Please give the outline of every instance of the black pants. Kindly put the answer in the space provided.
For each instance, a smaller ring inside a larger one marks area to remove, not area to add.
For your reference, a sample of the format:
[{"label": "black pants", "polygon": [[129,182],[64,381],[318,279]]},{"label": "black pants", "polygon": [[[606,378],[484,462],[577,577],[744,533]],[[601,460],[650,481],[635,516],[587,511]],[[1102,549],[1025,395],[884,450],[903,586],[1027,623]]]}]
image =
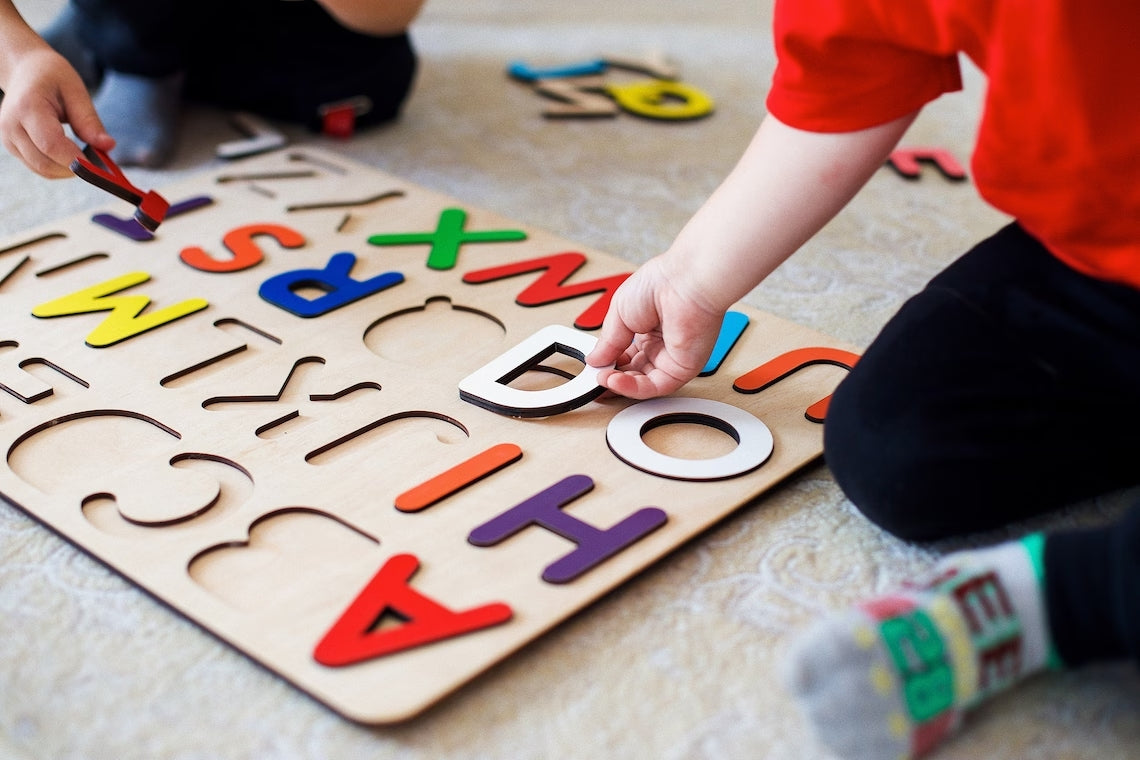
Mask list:
[{"label": "black pants", "polygon": [[[931,540],[986,530],[1140,482],[1140,291],[1081,275],[1060,262],[1015,223],[977,246],[931,281],[887,325],[834,394],[825,425],[825,457],[843,491],[870,520],[906,540]],[[1062,658],[1069,663],[1130,655],[1140,663],[1140,506],[1136,504],[1125,520],[1104,530],[1049,538],[1046,543],[1046,573],[1050,590],[1050,619]],[[1093,620],[1113,623],[1102,635],[1086,631]]]},{"label": "black pants", "polygon": [[220,107],[255,112],[271,117],[319,127],[319,106],[360,96],[370,99],[373,109],[356,120],[361,127],[395,118],[408,93],[415,71],[415,57],[407,36],[376,37],[351,31],[338,23],[314,0],[71,0],[80,20],[80,33],[101,66],[124,73],[157,78],[183,71],[188,96]]}]

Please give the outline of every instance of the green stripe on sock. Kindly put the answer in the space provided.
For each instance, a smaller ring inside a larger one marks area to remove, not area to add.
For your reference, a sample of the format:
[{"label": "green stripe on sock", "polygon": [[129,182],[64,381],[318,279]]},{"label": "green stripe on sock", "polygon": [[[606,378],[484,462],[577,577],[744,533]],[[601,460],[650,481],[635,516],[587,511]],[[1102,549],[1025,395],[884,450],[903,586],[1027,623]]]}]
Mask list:
[{"label": "green stripe on sock", "polygon": [[[1029,555],[1039,588],[1044,592],[1046,582],[1044,560],[1044,549],[1047,536],[1043,533],[1039,532],[1028,535],[1021,539],[1021,543]],[[1050,638],[1046,662],[1046,667],[1051,670],[1064,670],[1064,665]]]},{"label": "green stripe on sock", "polygon": [[1044,551],[1045,533],[1035,533],[1026,536],[1021,539],[1021,543],[1025,548],[1029,554],[1038,584],[1043,587],[1045,582]]}]

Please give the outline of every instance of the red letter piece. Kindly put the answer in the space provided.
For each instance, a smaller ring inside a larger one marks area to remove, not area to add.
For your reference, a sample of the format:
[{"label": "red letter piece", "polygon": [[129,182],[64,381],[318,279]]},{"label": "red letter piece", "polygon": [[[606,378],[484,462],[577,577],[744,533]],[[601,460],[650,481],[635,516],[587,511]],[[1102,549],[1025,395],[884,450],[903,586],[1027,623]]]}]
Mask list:
[{"label": "red letter piece", "polygon": [[118,166],[105,153],[90,145],[84,147],[83,154],[72,161],[70,167],[73,172],[86,181],[136,206],[135,219],[152,233],[161,224],[169,208],[169,203],[160,195],[153,191],[144,191],[131,184]]},{"label": "red letter piece", "polygon": [[615,290],[631,273],[625,273],[567,286],[562,285],[569,277],[586,263],[586,255],[576,252],[565,252],[535,259],[470,272],[463,277],[464,283],[479,284],[539,270],[545,270],[539,278],[517,296],[516,303],[523,306],[536,306],[568,299],[586,294],[601,292],[601,296],[575,320],[574,326],[582,330],[592,330],[600,327],[608,309]]},{"label": "red letter piece", "polygon": [[921,175],[920,161],[927,161],[932,163],[946,179],[953,181],[961,181],[966,179],[966,172],[950,152],[940,148],[899,148],[892,152],[888,159],[888,164],[899,174],[907,179],[918,180]]},{"label": "red letter piece", "polygon": [[[146,228],[135,218],[121,218],[109,213],[99,213],[92,216],[93,222],[122,235],[136,242],[146,242],[155,239],[154,233]],[[166,214],[167,219],[175,217],[206,206],[212,205],[214,201],[210,196],[195,196],[188,199],[174,203],[169,208]]]},{"label": "red letter piece", "polygon": [[[772,385],[806,366],[823,363],[836,365],[849,370],[855,365],[859,358],[858,354],[838,349],[825,347],[808,347],[787,352],[737,378],[733,386],[736,391],[743,393],[756,393]],[[804,416],[810,421],[820,423],[824,421],[831,395],[809,406]]]},{"label": "red letter piece", "polygon": [[305,239],[301,234],[290,228],[278,224],[260,223],[237,228],[227,233],[223,238],[223,244],[233,255],[233,259],[222,261],[215,259],[200,247],[194,246],[183,249],[180,254],[181,260],[193,268],[209,272],[233,272],[253,267],[262,261],[264,254],[253,239],[257,235],[269,235],[285,248],[296,248],[304,245]]},{"label": "red letter piece", "polygon": [[[389,559],[317,644],[313,654],[315,660],[324,666],[335,667],[350,665],[504,623],[512,617],[512,609],[504,603],[493,603],[460,612],[452,611],[411,588],[407,583],[419,567],[419,560],[412,554],[400,554]],[[385,612],[390,612],[407,621],[397,627],[372,630]]]}]

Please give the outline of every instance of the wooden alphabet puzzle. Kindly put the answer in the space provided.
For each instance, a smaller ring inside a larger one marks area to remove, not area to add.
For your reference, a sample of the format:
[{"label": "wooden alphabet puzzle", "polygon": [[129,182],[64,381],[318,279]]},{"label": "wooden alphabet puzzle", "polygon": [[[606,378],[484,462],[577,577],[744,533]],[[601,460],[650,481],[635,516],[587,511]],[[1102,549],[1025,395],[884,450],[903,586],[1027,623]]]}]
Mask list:
[{"label": "wooden alphabet puzzle", "polygon": [[818,456],[827,396],[858,356],[825,336],[745,306],[731,313],[704,374],[674,397],[643,403],[600,395],[584,362],[613,291],[632,270],[627,263],[325,152],[308,148],[261,155],[161,190],[172,206],[160,228],[146,230],[120,202],[0,242],[0,292],[5,314],[0,343],[0,441],[6,461],[0,477],[2,496],[184,615],[348,718],[377,725],[409,719],[703,531]]}]

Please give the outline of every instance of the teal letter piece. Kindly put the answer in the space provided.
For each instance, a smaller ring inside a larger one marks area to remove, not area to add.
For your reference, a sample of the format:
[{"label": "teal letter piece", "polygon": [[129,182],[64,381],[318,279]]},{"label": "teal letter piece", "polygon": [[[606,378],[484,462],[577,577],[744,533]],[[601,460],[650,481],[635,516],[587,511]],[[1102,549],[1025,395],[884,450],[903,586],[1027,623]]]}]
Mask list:
[{"label": "teal letter piece", "polygon": [[745,330],[749,323],[749,318],[744,312],[730,311],[725,314],[718,338],[711,354],[700,374],[702,377],[715,374]]}]

